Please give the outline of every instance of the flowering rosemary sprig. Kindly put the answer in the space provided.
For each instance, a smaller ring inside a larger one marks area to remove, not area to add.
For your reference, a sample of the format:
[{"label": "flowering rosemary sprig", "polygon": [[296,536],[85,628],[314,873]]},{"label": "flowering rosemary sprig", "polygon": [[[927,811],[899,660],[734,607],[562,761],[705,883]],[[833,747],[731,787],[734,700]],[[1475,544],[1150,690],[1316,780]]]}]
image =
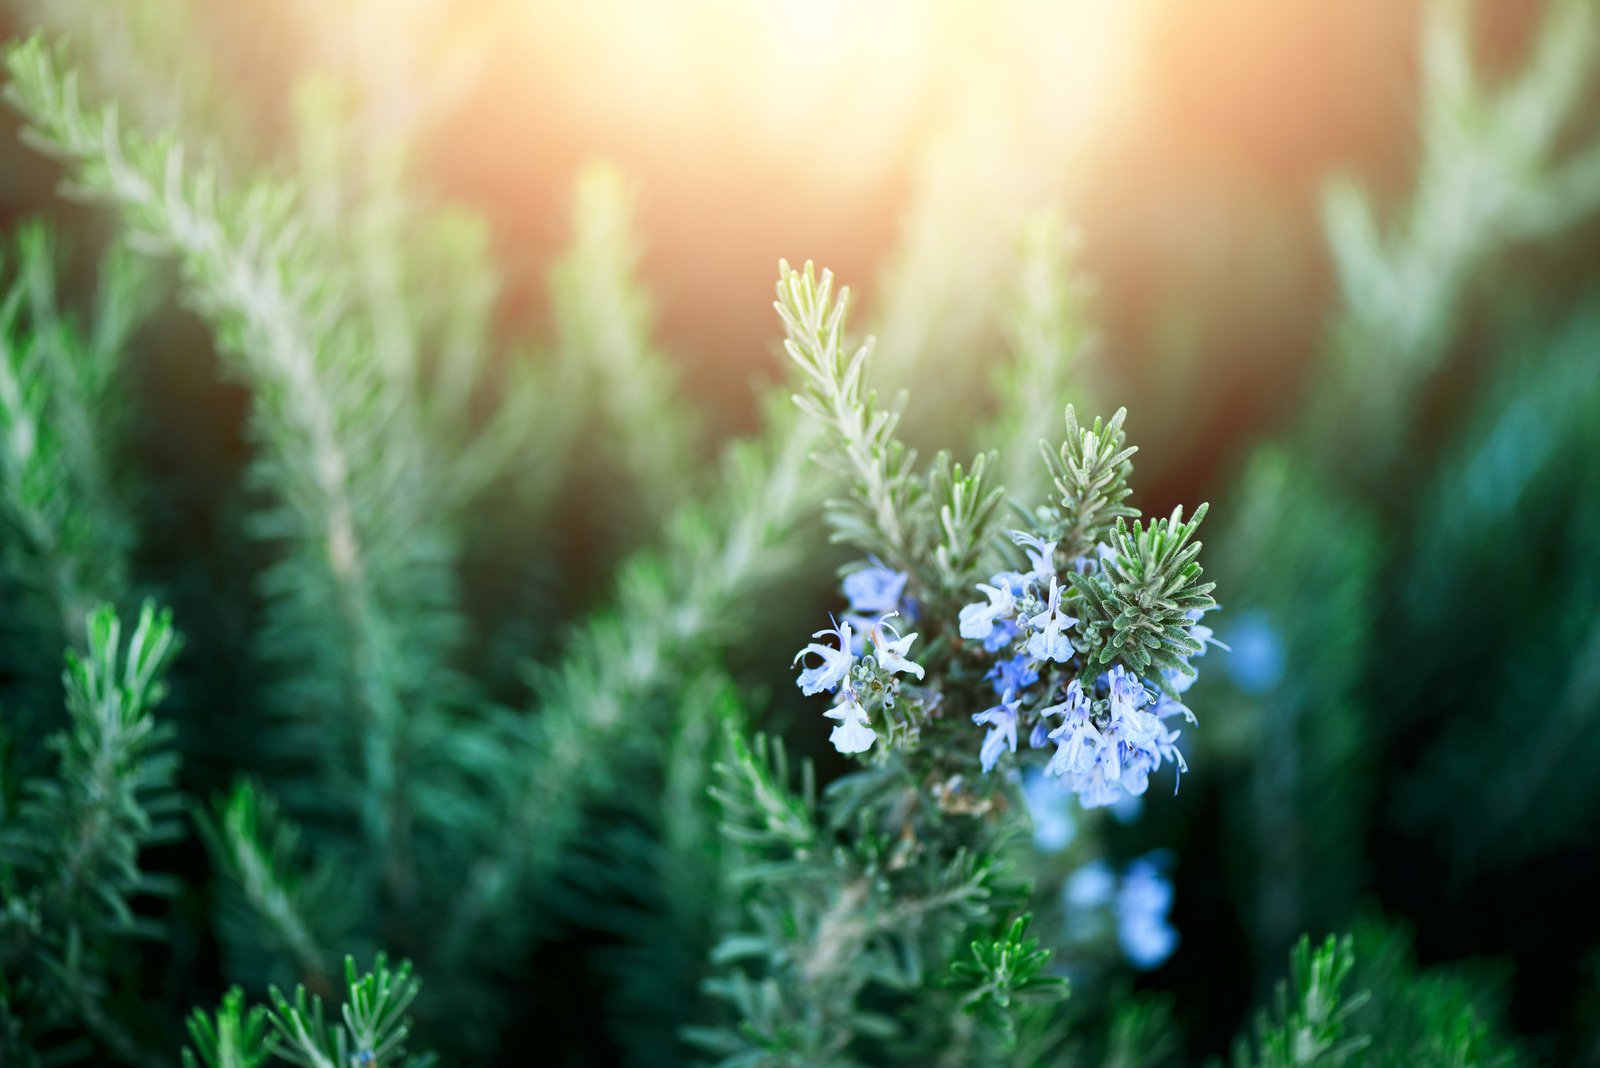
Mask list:
[{"label": "flowering rosemary sprig", "polygon": [[[1003,489],[982,486],[985,458],[973,465],[972,482],[951,476],[947,457],[918,473],[914,454],[894,438],[896,412],[880,410],[865,386],[871,340],[845,356],[846,291],[833,298],[831,274],[818,278],[809,263],[802,272],[783,267],[777,306],[789,333],[786,349],[808,377],[799,405],[834,431],[834,461],[854,476],[852,499],[830,510],[836,539],[850,542],[870,555],[843,578],[848,611],[801,650],[798,684],[805,694],[832,694],[830,742],[844,754],[905,750],[944,779],[943,801],[952,805],[974,769],[986,775],[1004,762],[1039,767],[1091,808],[1145,793],[1151,774],[1168,764],[1185,771],[1175,720],[1196,720],[1179,698],[1195,677],[1192,661],[1214,643],[1200,618],[1215,605],[1198,561],[1200,544],[1192,539],[1206,509],[1140,524],[1127,502],[1134,449],[1125,445],[1125,411],[1084,428],[1070,405],[1065,412],[1066,439],[1057,447],[1043,442],[1045,465],[1059,496],[1031,514],[1034,529],[1010,531],[1010,549],[995,528]],[[966,580],[981,597],[956,609],[952,580]],[[972,753],[969,721],[986,732]],[[978,582],[984,563],[998,564]]]}]

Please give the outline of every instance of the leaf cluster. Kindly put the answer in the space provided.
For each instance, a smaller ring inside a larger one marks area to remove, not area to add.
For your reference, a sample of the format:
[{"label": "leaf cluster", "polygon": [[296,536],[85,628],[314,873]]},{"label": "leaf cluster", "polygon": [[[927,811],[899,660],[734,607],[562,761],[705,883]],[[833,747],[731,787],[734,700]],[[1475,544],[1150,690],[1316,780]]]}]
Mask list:
[{"label": "leaf cluster", "polygon": [[1181,505],[1167,519],[1152,519],[1141,525],[1118,518],[1111,532],[1110,549],[1098,574],[1072,576],[1073,587],[1083,599],[1084,616],[1079,625],[1085,644],[1085,670],[1092,675],[1120,661],[1141,675],[1155,671],[1189,671],[1188,659],[1201,651],[1201,644],[1188,630],[1202,612],[1214,607],[1214,583],[1202,581],[1203,570],[1198,561],[1201,543],[1192,539],[1208,509],[1203,503],[1187,521],[1183,519]]}]

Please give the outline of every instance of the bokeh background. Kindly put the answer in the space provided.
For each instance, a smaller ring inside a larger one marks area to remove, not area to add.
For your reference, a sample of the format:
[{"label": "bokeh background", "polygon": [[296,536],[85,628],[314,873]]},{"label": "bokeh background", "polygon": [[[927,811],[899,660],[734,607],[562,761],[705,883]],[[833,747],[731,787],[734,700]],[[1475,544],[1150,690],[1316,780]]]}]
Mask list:
[{"label": "bokeh background", "polygon": [[[1078,399],[1108,412],[1126,404],[1139,459],[1136,503],[1149,512],[1213,500],[1208,544],[1235,658],[1192,692],[1202,723],[1180,799],[1152,797],[1143,818],[1107,834],[1113,854],[1171,851],[1179,952],[1137,984],[1169,993],[1195,1052],[1220,1052],[1275,978],[1290,940],[1380,914],[1412,927],[1423,963],[1474,961],[1507,988],[1511,1022],[1543,1056],[1580,1062],[1600,1051],[1600,537],[1600,215],[1596,188],[1572,184],[1557,226],[1496,227],[1465,185],[1434,202],[1443,233],[1484,234],[1439,305],[1429,342],[1385,348],[1335,268],[1325,209],[1330,187],[1357,185],[1382,234],[1402,244],[1427,157],[1427,9],[1413,0],[1243,0],[961,4],[687,0],[569,4],[408,0],[389,4],[198,4],[179,28],[129,28],[168,41],[175,84],[204,84],[201,102],[233,157],[292,171],[305,146],[306,85],[361,85],[373,141],[405,140],[419,189],[483,216],[506,282],[497,312],[505,338],[549,336],[548,272],[569,236],[574,175],[596,159],[614,164],[631,185],[657,335],[711,444],[758,427],[757,387],[782,373],[770,300],[776,259],[817,260],[853,286],[886,354],[888,385],[910,390],[906,432],[920,445],[967,447],[994,407],[988,386],[1008,355],[1006,317],[1024,223],[1046,210],[1070,226],[1092,343]],[[204,329],[177,312],[149,328],[145,403],[159,411],[138,442],[164,516],[142,550],[153,574],[200,530],[209,559],[186,559],[179,616],[198,620],[188,686],[220,698],[233,671],[226,638],[246,625],[219,605],[250,602],[249,547],[221,533],[245,454],[243,393],[214,379]],[[484,570],[478,592],[488,602],[523,589],[554,609],[506,628],[506,644],[552,642],[561,622],[600,602],[625,539],[569,489],[560,533]],[[1471,4],[1471,60],[1485,94],[1517,78],[1555,4]],[[55,169],[6,132],[0,203],[9,219],[45,211],[91,249],[106,236],[102,217],[54,199]],[[821,753],[820,731],[793,701],[784,671],[797,627],[775,627],[769,647],[740,650],[743,678],[771,692],[770,724],[807,724],[797,745]],[[1550,159],[1593,156],[1600,94],[1591,69],[1554,138]],[[93,17],[91,5],[11,4],[10,26]],[[1396,274],[1377,286],[1429,316],[1436,290]],[[833,602],[821,581],[777,610],[810,621]],[[579,950],[541,950],[558,969]]]}]

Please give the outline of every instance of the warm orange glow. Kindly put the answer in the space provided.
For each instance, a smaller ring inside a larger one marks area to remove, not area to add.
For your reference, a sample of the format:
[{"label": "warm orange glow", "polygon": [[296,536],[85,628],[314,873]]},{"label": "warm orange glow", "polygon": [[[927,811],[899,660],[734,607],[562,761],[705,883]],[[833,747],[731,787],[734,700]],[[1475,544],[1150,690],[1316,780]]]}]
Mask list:
[{"label": "warm orange glow", "polygon": [[766,2],[747,0],[599,0],[581,5],[547,5],[511,0],[523,36],[514,45],[538,80],[561,84],[573,109],[566,120],[639,139],[713,153],[719,161],[737,164],[737,155],[789,159],[839,188],[868,188],[885,179],[949,126],[968,123],[1016,133],[1025,128],[1031,148],[1079,141],[1121,95],[1144,5],[1091,2],[930,3],[925,0]]}]

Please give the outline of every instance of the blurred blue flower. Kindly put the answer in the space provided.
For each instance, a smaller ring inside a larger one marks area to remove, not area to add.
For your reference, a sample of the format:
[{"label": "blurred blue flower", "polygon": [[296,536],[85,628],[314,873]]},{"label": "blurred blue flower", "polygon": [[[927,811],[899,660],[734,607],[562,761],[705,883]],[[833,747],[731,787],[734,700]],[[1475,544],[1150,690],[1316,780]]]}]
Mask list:
[{"label": "blurred blue flower", "polygon": [[857,615],[877,618],[900,611],[909,576],[907,572],[890,569],[874,558],[870,565],[847,575],[842,582],[843,593],[850,603],[850,611]]},{"label": "blurred blue flower", "polygon": [[1262,694],[1274,688],[1285,674],[1286,658],[1279,633],[1264,612],[1252,611],[1238,616],[1227,631],[1232,654],[1225,659],[1227,669],[1239,688],[1249,694]]},{"label": "blurred blue flower", "polygon": [[1141,816],[1144,805],[1143,797],[1124,793],[1109,809],[1112,816],[1120,823],[1126,825],[1135,822]]},{"label": "blurred blue flower", "polygon": [[1169,861],[1165,854],[1153,853],[1132,862],[1123,876],[1114,906],[1119,943],[1130,963],[1139,970],[1150,970],[1159,966],[1171,956],[1179,941],[1178,933],[1168,920],[1173,900],[1173,886],[1163,872]]},{"label": "blurred blue flower", "polygon": [[1052,854],[1065,850],[1076,838],[1077,828],[1071,805],[1071,796],[1037,769],[1030,768],[1023,773],[1022,795],[1032,823],[1035,846],[1043,853]]},{"label": "blurred blue flower", "polygon": [[1079,868],[1070,875],[1063,886],[1063,900],[1068,912],[1096,908],[1108,904],[1115,894],[1117,881],[1108,864],[1102,860],[1095,860]]}]

